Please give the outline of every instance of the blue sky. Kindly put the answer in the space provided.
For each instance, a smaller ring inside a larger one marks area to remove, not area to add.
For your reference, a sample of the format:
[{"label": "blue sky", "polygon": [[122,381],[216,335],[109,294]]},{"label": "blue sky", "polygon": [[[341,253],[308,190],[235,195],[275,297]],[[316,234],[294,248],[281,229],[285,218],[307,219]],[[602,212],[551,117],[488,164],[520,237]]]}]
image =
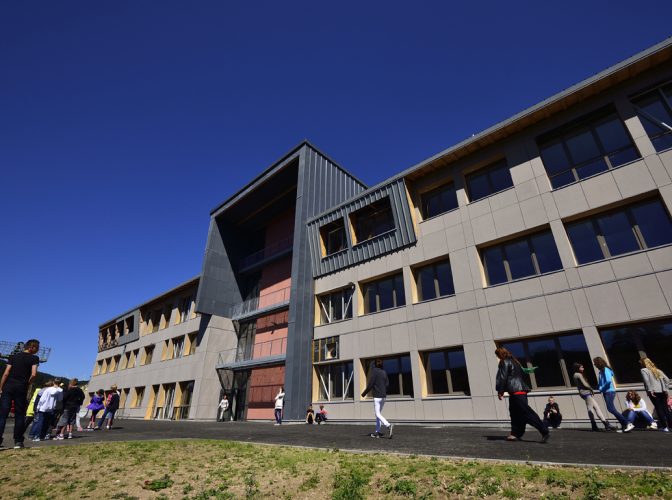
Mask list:
[{"label": "blue sky", "polygon": [[368,184],[376,183],[543,99],[670,36],[671,2],[647,2],[645,10],[625,1],[513,2],[325,2],[123,1],[110,2],[4,1],[0,6],[0,340],[37,338],[54,350],[43,370],[88,379],[95,359],[97,325],[200,272],[210,210],[305,137]]}]

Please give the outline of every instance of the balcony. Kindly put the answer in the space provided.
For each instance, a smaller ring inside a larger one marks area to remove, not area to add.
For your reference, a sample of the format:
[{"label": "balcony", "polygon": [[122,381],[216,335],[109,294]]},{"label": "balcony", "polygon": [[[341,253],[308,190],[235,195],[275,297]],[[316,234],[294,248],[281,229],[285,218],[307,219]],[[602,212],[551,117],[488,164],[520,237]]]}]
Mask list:
[{"label": "balcony", "polygon": [[271,261],[291,253],[293,246],[293,236],[291,236],[274,242],[262,249],[246,256],[239,261],[239,272],[247,272],[255,269]]},{"label": "balcony", "polygon": [[254,344],[240,345],[236,348],[220,352],[218,357],[217,368],[224,368],[233,369],[270,363],[284,360],[286,351],[287,337],[281,338]]},{"label": "balcony", "polygon": [[240,303],[234,305],[231,310],[231,319],[238,321],[251,318],[289,305],[291,290],[291,285],[282,289],[249,299]]},{"label": "balcony", "polygon": [[115,347],[119,344],[118,339],[114,339],[109,341],[103,342],[100,346],[99,344],[98,352],[100,352]]}]

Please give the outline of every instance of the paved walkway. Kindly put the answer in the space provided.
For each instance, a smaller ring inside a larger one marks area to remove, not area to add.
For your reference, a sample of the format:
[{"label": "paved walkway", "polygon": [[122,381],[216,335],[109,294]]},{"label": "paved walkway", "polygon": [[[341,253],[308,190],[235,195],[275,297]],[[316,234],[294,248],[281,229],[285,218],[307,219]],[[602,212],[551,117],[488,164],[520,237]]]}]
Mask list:
[{"label": "paved walkway", "polygon": [[[185,422],[117,420],[114,430],[77,433],[75,439],[34,443],[26,441],[27,447],[68,446],[116,441],[174,439],[187,438],[229,440],[268,444],[287,445],[371,452],[385,452],[437,456],[559,463],[572,463],[611,466],[660,467],[672,468],[672,434],[657,431],[635,430],[628,434],[594,433],[587,429],[562,429],[553,431],[550,441],[546,444],[539,443],[539,435],[534,429],[529,429],[522,442],[504,442],[508,430],[501,428],[396,425],[393,439],[374,439],[367,436],[373,430],[371,425],[358,425],[329,423],[321,425],[289,424],[274,426],[268,423],[234,422]],[[11,425],[8,425],[4,436],[5,445],[12,445]]]}]

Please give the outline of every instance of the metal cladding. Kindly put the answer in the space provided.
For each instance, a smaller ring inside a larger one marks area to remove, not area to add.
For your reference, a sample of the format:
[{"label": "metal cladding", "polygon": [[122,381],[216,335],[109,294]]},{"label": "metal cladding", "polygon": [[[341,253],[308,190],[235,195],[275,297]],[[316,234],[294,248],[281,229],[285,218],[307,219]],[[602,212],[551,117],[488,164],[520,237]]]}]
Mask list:
[{"label": "metal cladding", "polygon": [[[313,277],[319,277],[385,254],[392,252],[416,242],[416,237],[404,179],[397,179],[389,183],[366,192],[359,197],[344,204],[332,211],[318,216],[308,222],[308,231]],[[348,242],[347,248],[337,253],[324,257],[321,252],[320,235],[320,227],[339,219],[344,219],[345,228],[349,227],[349,216],[358,210],[386,197],[390,200],[395,228],[392,230],[360,243],[353,245],[350,231],[345,231]]]}]

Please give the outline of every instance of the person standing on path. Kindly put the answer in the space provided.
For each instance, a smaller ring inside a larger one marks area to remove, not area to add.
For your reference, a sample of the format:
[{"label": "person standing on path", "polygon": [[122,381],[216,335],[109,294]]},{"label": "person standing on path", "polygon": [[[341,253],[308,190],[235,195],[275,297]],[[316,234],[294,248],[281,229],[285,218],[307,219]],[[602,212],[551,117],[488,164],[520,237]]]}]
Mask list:
[{"label": "person standing on path", "polygon": [[39,349],[39,341],[34,338],[25,342],[23,351],[10,355],[4,372],[0,381],[0,447],[2,447],[2,440],[7,418],[10,412],[13,402],[15,415],[13,436],[16,450],[24,447],[25,419],[28,402],[27,394],[30,385],[36,377],[39,359],[36,355]]},{"label": "person standing on path", "polygon": [[[78,386],[78,379],[74,378],[70,380],[68,388],[63,392],[63,413],[57,425],[57,435],[55,439],[60,440],[65,438],[70,439],[73,437],[72,432],[81,406],[85,399],[85,394]],[[64,430],[68,433],[64,436]]]},{"label": "person standing on path", "polygon": [[659,421],[659,429],[664,432],[668,432],[672,426],[672,412],[667,403],[669,395],[668,390],[670,381],[666,374],[661,370],[648,358],[641,358],[640,361],[642,378],[644,383],[645,389],[656,411]]},{"label": "person standing on path", "polygon": [[607,365],[606,361],[601,357],[595,357],[593,360],[594,366],[599,370],[598,381],[598,389],[603,395],[607,409],[618,421],[622,429],[618,432],[629,432],[634,429],[634,425],[628,422],[624,416],[616,408],[614,404],[615,396],[615,388],[613,380],[614,376],[613,369]]},{"label": "person standing on path", "polygon": [[374,404],[374,412],[376,420],[376,431],[369,436],[377,439],[385,435],[381,431],[381,425],[386,427],[389,433],[389,438],[393,437],[393,424],[389,423],[381,413],[385,403],[389,381],[387,374],[383,368],[383,363],[382,359],[376,359],[369,375],[367,385],[361,395],[364,399],[369,392],[373,392]]},{"label": "person standing on path", "polygon": [[108,423],[106,427],[107,430],[111,430],[113,425],[114,419],[115,414],[119,407],[120,397],[116,385],[112,385],[110,394],[109,394],[106,402],[106,406],[102,416],[99,421],[97,427],[94,428],[100,431],[104,423],[105,419],[109,417]]},{"label": "person standing on path", "polygon": [[607,431],[616,430],[604,417],[593,396],[594,390],[585,378],[584,373],[584,366],[580,363],[576,362],[573,366],[574,371],[573,378],[574,384],[578,391],[580,396],[585,402],[589,417],[591,421],[592,430],[598,433],[599,429],[595,420],[595,416],[597,416],[604,426]]},{"label": "person standing on path", "polygon": [[104,391],[100,388],[92,397],[90,402],[87,408],[91,411],[91,415],[89,423],[87,426],[87,430],[93,430],[96,425],[96,419],[98,412],[104,409]]},{"label": "person standing on path", "polygon": [[282,425],[282,415],[284,404],[284,400],[285,394],[284,387],[281,387],[278,393],[275,397],[274,411],[276,423],[273,425]]},{"label": "person standing on path", "polygon": [[500,360],[496,380],[496,388],[499,400],[503,399],[505,393],[509,393],[509,409],[511,421],[511,431],[506,441],[519,441],[525,433],[526,424],[530,424],[538,430],[542,436],[542,442],[546,443],[550,436],[549,430],[529,405],[527,395],[531,389],[523,378],[523,370],[518,360],[506,349],[499,346],[495,351],[496,356]]},{"label": "person standing on path", "polygon": [[218,407],[219,409],[218,421],[224,421],[224,417],[229,407],[229,402],[226,394],[224,394],[220,402]]}]

